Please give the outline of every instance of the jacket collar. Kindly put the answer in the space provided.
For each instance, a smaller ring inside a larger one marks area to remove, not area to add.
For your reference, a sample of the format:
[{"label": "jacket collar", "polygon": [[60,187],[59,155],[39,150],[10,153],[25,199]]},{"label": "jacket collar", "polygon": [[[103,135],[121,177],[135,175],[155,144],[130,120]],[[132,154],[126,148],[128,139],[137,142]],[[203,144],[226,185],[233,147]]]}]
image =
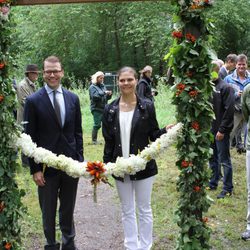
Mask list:
[{"label": "jacket collar", "polygon": [[[136,108],[138,108],[143,111],[146,109],[146,102],[147,102],[146,100],[141,98],[137,95],[136,94],[137,101]],[[119,110],[119,105],[120,97],[116,99],[110,107],[109,112],[109,113],[113,113]]]},{"label": "jacket collar", "polygon": [[[239,77],[238,76],[236,68],[232,74],[232,79],[236,81],[239,81]],[[246,80],[249,78],[250,78],[250,73],[246,70],[245,76]]]},{"label": "jacket collar", "polygon": [[25,77],[26,82],[31,86],[34,88],[35,88],[35,83],[34,83],[27,77]]}]

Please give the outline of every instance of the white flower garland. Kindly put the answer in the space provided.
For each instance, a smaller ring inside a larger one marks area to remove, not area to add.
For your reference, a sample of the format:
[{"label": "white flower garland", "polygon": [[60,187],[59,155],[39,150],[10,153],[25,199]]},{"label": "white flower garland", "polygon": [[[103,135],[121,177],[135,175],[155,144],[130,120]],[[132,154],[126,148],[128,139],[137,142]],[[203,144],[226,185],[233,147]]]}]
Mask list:
[{"label": "white flower garland", "polygon": [[[114,175],[118,177],[122,177],[126,174],[130,174],[132,175],[139,171],[144,170],[146,166],[146,163],[152,159],[154,159],[174,142],[182,128],[182,124],[178,122],[178,124],[167,130],[168,131],[155,141],[149,145],[141,152],[137,155],[132,155],[128,158],[118,157],[115,163],[108,163],[104,166],[106,170],[105,175]],[[34,143],[29,135],[23,133],[20,137],[15,139],[15,147],[22,149],[23,154],[31,158],[33,158],[36,163],[41,163],[46,165],[60,170],[66,172],[70,176],[75,177],[85,177],[90,178],[91,176],[86,170],[87,162],[79,162],[63,155],[58,156],[50,151],[46,149],[39,147]]]}]

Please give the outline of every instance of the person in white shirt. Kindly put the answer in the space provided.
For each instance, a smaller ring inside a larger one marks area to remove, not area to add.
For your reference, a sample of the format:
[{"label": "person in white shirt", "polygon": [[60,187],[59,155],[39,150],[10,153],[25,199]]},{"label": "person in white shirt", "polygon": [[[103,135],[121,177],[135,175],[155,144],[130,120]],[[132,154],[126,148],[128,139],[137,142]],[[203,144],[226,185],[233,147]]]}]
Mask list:
[{"label": "person in white shirt", "polygon": [[[137,75],[135,70],[130,67],[123,67],[118,73],[118,84],[120,91],[120,96],[110,104],[106,105],[103,117],[103,135],[105,140],[104,153],[103,159],[105,163],[110,162],[115,162],[117,157],[128,158],[130,154],[137,154],[145,148],[149,143],[165,133],[172,125],[167,126],[161,129],[159,128],[156,116],[154,105],[152,101],[136,96]],[[116,180],[116,185],[121,203],[122,211],[122,220],[124,231],[124,246],[126,250],[150,250],[153,242],[152,232],[153,228],[153,222],[151,206],[151,195],[154,177],[157,173],[157,166],[155,160],[150,160],[147,164],[145,169],[133,175],[126,174],[123,179],[114,176]]]}]

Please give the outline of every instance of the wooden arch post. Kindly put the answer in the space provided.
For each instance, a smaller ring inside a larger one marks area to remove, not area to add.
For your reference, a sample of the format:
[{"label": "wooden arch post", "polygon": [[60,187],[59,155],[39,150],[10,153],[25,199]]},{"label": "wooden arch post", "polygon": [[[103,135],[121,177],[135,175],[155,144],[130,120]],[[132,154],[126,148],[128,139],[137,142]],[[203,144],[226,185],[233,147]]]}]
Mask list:
[{"label": "wooden arch post", "polygon": [[[177,188],[180,194],[177,211],[178,221],[180,232],[177,249],[209,249],[210,230],[207,225],[207,219],[203,214],[208,210],[209,202],[206,196],[205,188],[209,178],[206,167],[209,156],[210,136],[209,131],[212,118],[212,112],[209,101],[212,91],[210,83],[210,70],[211,58],[208,47],[209,26],[203,14],[206,9],[211,6],[211,0],[175,0],[178,10],[176,17],[176,29],[172,34],[174,38],[173,46],[166,58],[173,70],[175,78],[175,92],[173,96],[173,101],[177,109],[177,121],[183,123],[183,131],[178,141],[177,147],[178,159],[176,164],[180,171],[179,179],[177,183]],[[23,209],[21,198],[25,193],[19,190],[15,181],[16,163],[16,151],[10,146],[13,136],[20,133],[13,116],[13,111],[16,105],[15,96],[9,75],[13,63],[9,53],[9,47],[11,43],[11,26],[8,17],[11,5],[31,5],[54,4],[122,2],[147,1],[143,0],[124,1],[120,0],[0,0],[0,139],[0,249],[17,250],[21,248],[20,225],[21,213]]]}]

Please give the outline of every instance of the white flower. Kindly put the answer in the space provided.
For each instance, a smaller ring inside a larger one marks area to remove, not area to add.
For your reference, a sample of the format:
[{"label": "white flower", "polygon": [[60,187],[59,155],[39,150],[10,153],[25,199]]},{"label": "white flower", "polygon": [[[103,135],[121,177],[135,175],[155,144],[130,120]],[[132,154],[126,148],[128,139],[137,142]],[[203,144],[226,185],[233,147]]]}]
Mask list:
[{"label": "white flower", "polygon": [[[132,155],[131,154],[129,158],[117,157],[115,164],[110,162],[105,165],[106,170],[105,175],[114,175],[118,177],[124,177],[125,174],[133,175],[140,171],[145,169],[146,163],[152,159],[154,159],[175,141],[182,128],[182,124],[178,123],[177,125],[168,130],[166,134],[164,134],[154,142],[147,146],[140,154],[136,155]],[[46,149],[39,147],[34,143],[29,135],[22,133],[19,138],[13,138],[13,143],[17,148],[21,148],[22,152],[27,156],[33,158],[36,163],[41,163],[46,164],[46,166],[55,168],[65,172],[70,176],[76,178],[81,177],[92,178],[90,174],[86,171],[87,163],[85,162],[79,162],[63,155],[58,156],[52,152]]]}]

